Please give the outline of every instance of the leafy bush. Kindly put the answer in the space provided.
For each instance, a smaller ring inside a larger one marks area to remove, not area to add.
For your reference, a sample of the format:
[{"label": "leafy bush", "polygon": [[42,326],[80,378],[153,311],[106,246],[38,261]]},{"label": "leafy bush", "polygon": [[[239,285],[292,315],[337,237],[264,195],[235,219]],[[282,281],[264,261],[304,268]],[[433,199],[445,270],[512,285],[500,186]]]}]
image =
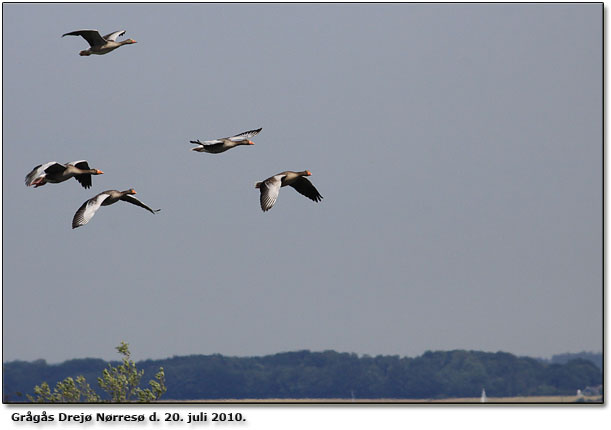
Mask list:
[{"label": "leafy bush", "polygon": [[[122,342],[116,349],[123,357],[121,364],[115,367],[110,364],[102,373],[102,377],[97,378],[99,387],[108,394],[111,402],[121,403],[134,401],[147,402],[158,400],[166,391],[164,370],[161,366],[154,380],[149,381],[150,388],[143,389],[138,386],[145,370],[139,371],[131,359],[128,343]],[[52,393],[49,384],[45,382],[34,387],[34,393],[37,397],[26,395],[31,402],[42,403],[62,403],[103,402],[102,398],[95,392],[87,382],[84,376],[80,375],[75,378],[68,377],[58,382]]]}]

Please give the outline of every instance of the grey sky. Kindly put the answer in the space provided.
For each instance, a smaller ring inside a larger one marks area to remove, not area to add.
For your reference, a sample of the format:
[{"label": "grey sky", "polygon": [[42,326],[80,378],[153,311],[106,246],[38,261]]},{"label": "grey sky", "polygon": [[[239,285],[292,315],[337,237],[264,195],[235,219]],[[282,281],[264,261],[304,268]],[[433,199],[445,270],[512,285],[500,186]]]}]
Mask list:
[{"label": "grey sky", "polygon": [[[44,358],[52,362],[77,357],[117,358],[113,348],[122,340],[129,342],[136,359],[192,354],[258,355],[301,349],[415,356],[429,350],[463,348],[538,356],[602,349],[602,4],[307,4],[303,5],[241,4],[3,4],[3,360]],[[28,190],[22,180],[36,164],[53,160],[64,162],[83,159],[105,172],[85,191],[75,180]],[[309,171],[324,200],[317,204],[285,187],[271,211],[262,213],[254,183],[286,169]],[[71,231],[72,215],[84,201],[103,190],[135,188],[141,201],[162,211],[156,215],[122,202],[101,209],[87,226]],[[103,56],[79,57],[88,44],[79,37],[60,37],[63,33],[82,28],[98,28],[103,34],[121,29],[138,42]],[[263,126],[253,145],[217,155],[194,153],[189,140],[221,137]]]}]

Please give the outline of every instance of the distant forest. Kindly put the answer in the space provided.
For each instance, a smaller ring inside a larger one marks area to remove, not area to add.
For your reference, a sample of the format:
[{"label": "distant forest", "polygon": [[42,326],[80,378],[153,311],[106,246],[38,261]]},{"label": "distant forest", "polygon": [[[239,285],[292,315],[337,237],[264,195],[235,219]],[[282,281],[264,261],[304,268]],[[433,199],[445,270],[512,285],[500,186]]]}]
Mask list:
[{"label": "distant forest", "polygon": [[585,359],[591,361],[595,364],[601,369],[603,368],[603,356],[601,353],[585,352],[581,352],[579,353],[571,353],[557,354],[552,356],[550,360],[540,359],[546,362],[554,364],[565,364],[571,360],[578,358]]},{"label": "distant forest", "polygon": [[[136,362],[137,367],[145,371],[142,383],[146,384],[161,367],[165,369],[167,392],[161,400],[247,399],[284,398],[347,399],[353,398],[376,399],[436,399],[460,397],[478,397],[484,387],[489,397],[544,395],[575,395],[577,389],[602,385],[602,370],[597,364],[602,362],[602,354],[564,354],[555,359],[545,360],[518,356],[502,352],[493,353],[461,350],[427,352],[416,358],[393,356],[359,356],[353,353],[339,353],[334,351],[314,352],[305,350],[258,357],[228,357],[220,355],[194,355]],[[100,359],[74,359],[58,364],[47,364],[45,360],[8,362],[3,364],[3,402],[26,402],[25,394],[32,394],[33,387],[45,381],[53,388],[56,382],[70,376],[84,375],[93,388],[97,388],[97,378],[109,363]]]}]

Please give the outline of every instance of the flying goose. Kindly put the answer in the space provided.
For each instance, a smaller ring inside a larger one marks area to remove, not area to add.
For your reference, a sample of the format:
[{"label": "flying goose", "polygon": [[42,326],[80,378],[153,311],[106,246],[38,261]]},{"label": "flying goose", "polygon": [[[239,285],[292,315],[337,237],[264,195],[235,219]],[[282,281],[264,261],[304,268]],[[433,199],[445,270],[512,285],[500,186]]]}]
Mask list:
[{"label": "flying goose", "polygon": [[255,184],[255,188],[260,189],[260,201],[261,209],[265,212],[272,208],[276,201],[281,187],[288,185],[292,187],[298,192],[316,202],[320,201],[323,197],[319,193],[313,185],[305,176],[312,176],[309,170],[299,172],[289,171],[282,172]]},{"label": "flying goose", "polygon": [[212,153],[220,153],[239,145],[254,145],[250,138],[258,134],[263,129],[259,127],[259,129],[247,131],[234,136],[200,142],[199,140],[194,141],[192,140],[189,142],[200,146],[191,149],[194,151]]},{"label": "flying goose", "polygon": [[141,207],[149,211],[154,214],[162,209],[154,210],[130,195],[137,193],[133,188],[124,191],[112,190],[108,190],[98,194],[82,204],[73,217],[72,226],[73,229],[87,224],[95,214],[98,209],[102,206],[106,206],[111,205],[120,200],[128,202]]},{"label": "flying goose", "polygon": [[25,182],[26,186],[34,186],[34,189],[47,183],[59,183],[67,180],[73,177],[85,188],[90,188],[92,184],[91,175],[99,175],[104,173],[100,170],[90,168],[86,160],[80,160],[64,164],[53,161],[36,166],[31,172],[26,175]]},{"label": "flying goose", "polygon": [[137,43],[134,39],[128,39],[118,42],[115,40],[120,36],[124,34],[126,30],[120,30],[106,35],[102,37],[97,30],[79,30],[63,34],[62,37],[68,35],[77,36],[81,36],[89,43],[90,48],[86,50],[80,51],[79,56],[88,56],[93,54],[98,55],[103,55],[123,45]]}]

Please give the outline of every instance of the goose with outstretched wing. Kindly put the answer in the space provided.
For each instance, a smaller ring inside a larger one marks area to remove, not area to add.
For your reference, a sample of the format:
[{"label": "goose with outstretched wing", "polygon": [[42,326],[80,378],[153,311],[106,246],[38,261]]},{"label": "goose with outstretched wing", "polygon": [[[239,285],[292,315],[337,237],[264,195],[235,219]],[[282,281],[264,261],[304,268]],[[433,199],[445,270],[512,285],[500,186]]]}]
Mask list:
[{"label": "goose with outstretched wing", "polygon": [[90,168],[87,160],[79,160],[63,164],[55,161],[52,161],[35,167],[26,175],[25,182],[26,186],[34,186],[35,189],[48,183],[61,183],[73,177],[85,188],[90,188],[92,184],[91,175],[99,175],[104,173],[100,170]]},{"label": "goose with outstretched wing", "polygon": [[130,38],[119,42],[116,41],[117,37],[122,36],[125,32],[125,30],[121,30],[110,33],[102,37],[97,30],[87,29],[85,30],[78,30],[63,34],[62,37],[69,35],[74,36],[81,36],[89,43],[90,48],[86,50],[80,51],[79,55],[84,56],[88,56],[93,54],[98,55],[103,55],[108,53],[121,46],[129,44],[137,43],[136,41]]},{"label": "goose with outstretched wing", "polygon": [[261,209],[265,212],[272,208],[278,197],[280,188],[288,185],[295,189],[296,191],[314,201],[319,202],[323,198],[315,187],[305,176],[311,176],[310,170],[299,171],[301,172],[288,171],[282,172],[255,184],[255,188],[260,189],[260,201]]},{"label": "goose with outstretched wing", "polygon": [[258,128],[260,129],[251,130],[229,137],[205,141],[195,141],[192,140],[189,142],[200,146],[191,149],[194,151],[201,152],[213,153],[215,154],[224,152],[238,145],[255,145],[250,139],[258,134],[263,128]]},{"label": "goose with outstretched wing", "polygon": [[132,188],[124,191],[112,190],[108,190],[98,194],[85,202],[81,206],[74,215],[72,223],[72,229],[80,227],[88,223],[95,214],[98,209],[102,206],[106,206],[111,205],[120,200],[139,206],[154,214],[155,214],[161,210],[159,209],[154,210],[131,195],[137,192]]}]

